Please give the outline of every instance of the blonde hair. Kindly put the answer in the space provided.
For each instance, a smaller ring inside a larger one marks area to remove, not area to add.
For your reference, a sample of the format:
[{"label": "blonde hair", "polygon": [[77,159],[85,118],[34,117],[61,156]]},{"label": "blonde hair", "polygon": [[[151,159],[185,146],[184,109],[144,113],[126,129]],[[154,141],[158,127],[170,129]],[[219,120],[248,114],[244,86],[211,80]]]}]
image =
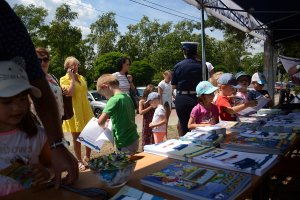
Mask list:
[{"label": "blonde hair", "polygon": [[101,94],[104,90],[102,86],[104,85],[102,84],[107,84],[112,87],[117,87],[119,86],[119,82],[115,76],[111,74],[104,74],[98,78],[96,88],[97,86],[97,92]]},{"label": "blonde hair", "polygon": [[167,70],[163,72],[163,76],[165,76],[169,74],[170,73],[172,72],[169,70]]},{"label": "blonde hair", "polygon": [[68,57],[65,59],[64,66],[65,69],[68,69],[71,65],[75,64],[79,65],[81,63],[73,56],[69,56],[71,57]]},{"label": "blonde hair", "polygon": [[217,87],[218,85],[217,81],[219,78],[224,72],[223,71],[219,71],[215,73],[209,78],[209,82],[214,86]]}]

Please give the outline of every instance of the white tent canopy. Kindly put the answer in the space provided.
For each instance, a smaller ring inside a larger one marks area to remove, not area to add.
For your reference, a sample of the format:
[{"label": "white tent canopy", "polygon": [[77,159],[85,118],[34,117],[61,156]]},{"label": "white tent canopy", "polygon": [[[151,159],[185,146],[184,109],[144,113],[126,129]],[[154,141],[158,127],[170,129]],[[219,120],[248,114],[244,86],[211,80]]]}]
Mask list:
[{"label": "white tent canopy", "polygon": [[202,0],[204,1],[198,0],[183,0],[186,2],[200,9],[204,8],[207,13],[233,26],[240,30],[256,37],[260,39],[265,40],[266,38],[266,33],[267,27],[262,23],[256,19],[249,13],[245,11],[238,5],[232,1],[230,0]]}]

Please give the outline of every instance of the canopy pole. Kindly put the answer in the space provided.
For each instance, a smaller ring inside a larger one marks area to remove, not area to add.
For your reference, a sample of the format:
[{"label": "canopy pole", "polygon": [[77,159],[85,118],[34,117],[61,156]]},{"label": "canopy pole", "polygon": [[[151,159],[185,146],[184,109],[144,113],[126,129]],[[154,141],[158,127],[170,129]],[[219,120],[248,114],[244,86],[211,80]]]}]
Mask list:
[{"label": "canopy pole", "polygon": [[[201,40],[202,56],[202,75],[203,81],[204,81],[208,80],[208,76],[206,64],[205,46],[205,32],[204,15],[204,7],[202,6],[201,12]],[[202,0],[202,4],[203,6],[204,5],[203,2],[203,0]]]},{"label": "canopy pole", "polygon": [[266,76],[267,82],[266,86],[271,98],[272,98],[274,102],[274,77],[276,72],[274,69],[274,65],[276,65],[277,64],[275,60],[274,59],[274,47],[269,37],[267,37],[265,42],[264,43],[264,75]]}]

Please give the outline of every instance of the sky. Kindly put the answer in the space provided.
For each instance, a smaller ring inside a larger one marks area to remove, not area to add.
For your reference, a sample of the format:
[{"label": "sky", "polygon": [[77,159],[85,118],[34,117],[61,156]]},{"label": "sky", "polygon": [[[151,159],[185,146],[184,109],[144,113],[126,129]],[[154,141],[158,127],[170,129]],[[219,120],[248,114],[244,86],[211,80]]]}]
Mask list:
[{"label": "sky", "polygon": [[[47,8],[49,16],[46,19],[46,23],[51,21],[54,17],[56,8],[64,3],[69,4],[73,12],[74,11],[78,13],[78,19],[71,24],[78,27],[82,30],[83,37],[90,33],[90,24],[96,21],[99,16],[107,12],[112,12],[116,13],[116,20],[120,32],[125,34],[128,25],[138,23],[144,15],[148,16],[150,20],[158,20],[161,24],[171,20],[174,24],[185,19],[181,17],[186,17],[192,20],[200,21],[201,12],[196,8],[186,3],[182,0],[110,0],[6,0],[11,6],[18,4],[28,5],[33,4],[36,6]],[[218,30],[212,31],[206,28],[205,32],[206,34],[219,40],[223,40],[223,33]],[[254,52],[259,51],[259,44]],[[175,16],[168,13],[171,13],[180,16]],[[166,11],[162,12],[155,9]],[[142,4],[146,4],[148,6],[140,5]],[[149,7],[154,7],[154,9]]]}]

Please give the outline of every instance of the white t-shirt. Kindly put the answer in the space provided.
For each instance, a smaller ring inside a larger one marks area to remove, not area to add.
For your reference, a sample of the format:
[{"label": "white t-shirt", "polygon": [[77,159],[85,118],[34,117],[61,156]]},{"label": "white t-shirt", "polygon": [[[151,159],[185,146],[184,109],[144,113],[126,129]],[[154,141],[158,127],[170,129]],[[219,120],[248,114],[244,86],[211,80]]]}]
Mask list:
[{"label": "white t-shirt", "polygon": [[[39,156],[42,149],[47,139],[43,128],[38,127],[38,131],[37,135],[32,137],[28,138],[26,133],[18,129],[13,130],[8,132],[0,132],[0,171],[10,166],[12,161],[17,157],[18,157],[25,161],[29,164],[39,164]],[[14,174],[9,176],[16,176],[13,178],[8,176],[0,175],[0,197],[8,194],[22,190],[31,186],[32,179],[28,178],[24,174],[27,168],[23,169],[25,170],[21,170],[23,173],[20,174],[20,169],[19,169],[18,173],[12,173]],[[19,178],[19,181],[15,180]]]},{"label": "white t-shirt", "polygon": [[57,79],[52,76],[53,75],[48,74],[46,77],[50,87],[53,93],[58,106],[59,115],[61,120],[64,114],[64,110],[63,97],[62,90]]},{"label": "white t-shirt", "polygon": [[130,86],[130,84],[126,76],[127,75],[123,75],[118,72],[116,72],[111,75],[114,75],[116,77],[119,82],[119,87],[122,92],[129,94]]},{"label": "white t-shirt", "polygon": [[213,65],[209,62],[206,62],[206,64],[209,76],[210,76],[210,72],[214,69]]},{"label": "white t-shirt", "polygon": [[[158,106],[155,110],[152,121],[152,123],[156,124],[157,123],[163,119],[165,117],[166,113],[166,112],[163,106],[162,105],[158,105]],[[153,128],[152,131],[155,132],[166,132],[166,124],[164,124]]]},{"label": "white t-shirt", "polygon": [[163,92],[162,95],[163,104],[164,106],[165,102],[168,102],[170,107],[171,107],[172,99],[172,86],[170,82],[168,83],[167,83],[163,80],[158,84],[158,88],[159,87],[161,88]]}]

